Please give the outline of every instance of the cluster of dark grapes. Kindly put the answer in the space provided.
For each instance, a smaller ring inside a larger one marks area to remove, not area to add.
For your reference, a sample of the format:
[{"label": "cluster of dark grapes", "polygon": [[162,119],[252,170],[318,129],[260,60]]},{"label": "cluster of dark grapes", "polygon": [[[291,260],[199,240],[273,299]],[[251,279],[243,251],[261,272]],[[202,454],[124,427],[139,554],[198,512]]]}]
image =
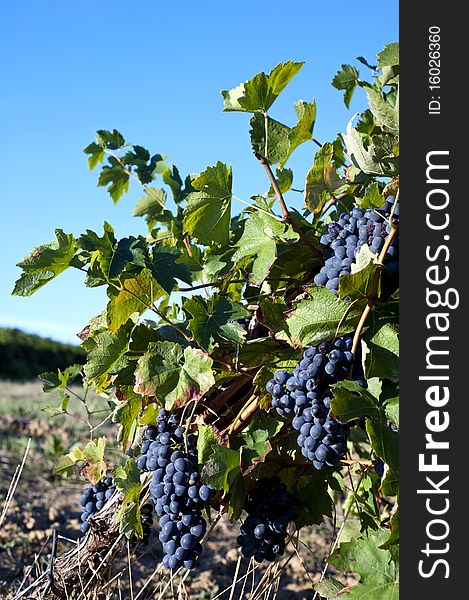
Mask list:
[{"label": "cluster of dark grapes", "polygon": [[198,469],[197,451],[196,447],[197,439],[193,433],[186,436],[184,428],[178,425],[178,417],[161,409],[157,418],[157,424],[148,426],[145,432],[145,439],[141,446],[141,454],[137,459],[137,465],[141,470],[153,472],[150,487],[150,492],[159,520],[160,531],[159,538],[162,543],[164,552],[162,563],[166,568],[177,569],[182,566],[188,569],[193,569],[202,550],[201,541],[206,532],[206,521],[200,512],[213,495],[214,491],[212,487],[202,483]]},{"label": "cluster of dark grapes", "polygon": [[[272,405],[283,418],[294,413],[292,424],[299,433],[297,441],[303,455],[318,469],[336,466],[346,448],[347,428],[330,415],[330,403],[332,399],[329,385],[347,378],[354,364],[354,356],[352,352],[352,338],[348,336],[342,338],[338,338],[333,342],[324,342],[316,346],[306,347],[303,357],[291,374],[283,370],[277,371],[272,379],[266,385],[266,389],[272,396]],[[359,374],[354,377],[365,385]]]},{"label": "cluster of dark grapes", "polygon": [[253,557],[258,562],[265,560],[271,562],[284,553],[288,524],[295,519],[297,508],[295,498],[287,491],[286,486],[275,476],[270,478],[263,478],[258,481],[256,487],[250,492],[244,507],[248,514],[240,529],[241,533],[237,539],[241,554],[245,557]]},{"label": "cluster of dark grapes", "polygon": [[114,484],[111,476],[107,476],[96,484],[88,486],[85,488],[79,502],[82,511],[81,516],[81,524],[80,529],[83,534],[87,533],[90,527],[89,518],[102,509],[105,503],[114,493],[116,488]]},{"label": "cluster of dark grapes", "polygon": [[153,523],[153,512],[154,508],[152,503],[148,502],[141,506],[140,511],[142,527],[142,531],[143,535],[141,540],[144,545],[148,545],[149,540]]},{"label": "cluster of dark grapes", "polygon": [[[365,210],[355,206],[350,214],[342,213],[337,222],[328,223],[328,231],[321,237],[320,242],[329,249],[329,255],[320,271],[314,278],[316,285],[325,286],[336,294],[338,293],[339,279],[342,275],[351,274],[351,267],[363,245],[367,244],[372,252],[379,254],[383,246],[385,240],[391,229],[390,219],[395,197],[390,195],[383,206],[378,209],[369,209]],[[385,254],[386,270],[393,274],[398,268],[398,240],[395,238]],[[397,203],[392,217],[398,219],[399,211],[399,206]]]}]

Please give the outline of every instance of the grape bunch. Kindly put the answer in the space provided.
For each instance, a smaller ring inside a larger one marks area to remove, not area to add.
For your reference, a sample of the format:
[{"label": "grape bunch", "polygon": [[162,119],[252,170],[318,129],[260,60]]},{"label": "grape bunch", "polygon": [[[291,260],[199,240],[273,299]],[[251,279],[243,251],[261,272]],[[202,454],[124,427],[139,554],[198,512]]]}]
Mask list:
[{"label": "grape bunch", "polygon": [[79,502],[82,511],[81,516],[81,524],[80,529],[83,534],[87,533],[90,527],[89,518],[102,509],[105,503],[114,493],[116,488],[114,484],[111,476],[107,476],[101,481],[93,485],[87,486],[84,490]]},{"label": "grape bunch", "polygon": [[[334,340],[334,342],[324,342],[316,346],[306,347],[303,357],[291,374],[283,370],[277,371],[272,379],[266,385],[266,389],[272,396],[272,405],[283,418],[294,413],[292,424],[299,433],[297,441],[302,453],[317,469],[336,466],[346,449],[347,428],[330,415],[330,403],[332,399],[330,385],[347,378],[354,365],[354,356],[352,352],[352,337],[346,336]],[[365,385],[360,374],[356,373],[355,378]]]},{"label": "grape bunch", "polygon": [[[372,252],[379,254],[391,229],[390,217],[395,200],[395,196],[389,196],[383,206],[378,209],[369,209],[365,210],[355,206],[350,214],[342,213],[337,222],[328,223],[328,230],[320,239],[321,244],[328,248],[329,252],[324,265],[314,278],[315,285],[325,286],[337,295],[339,283],[339,278],[343,275],[351,273],[351,267],[363,245],[367,244]],[[398,267],[398,241],[396,237],[385,254],[386,270],[395,271]],[[397,218],[399,214],[399,204],[397,204],[392,217]]]},{"label": "grape bunch", "polygon": [[287,491],[286,486],[275,476],[270,478],[263,478],[258,481],[256,487],[250,492],[244,507],[248,514],[240,529],[241,533],[236,539],[243,557],[253,557],[258,562],[265,560],[271,562],[284,553],[288,524],[295,519],[297,510],[295,498]]},{"label": "grape bunch", "polygon": [[193,569],[202,550],[201,541],[206,532],[206,521],[200,512],[213,495],[214,489],[202,482],[198,471],[197,448],[197,437],[190,433],[185,440],[185,429],[178,425],[178,418],[161,409],[158,415],[156,425],[150,425],[145,432],[145,439],[141,446],[141,455],[136,459],[139,469],[153,472],[150,487],[150,492],[159,520],[160,531],[159,538],[162,543],[164,554],[162,562],[166,568],[177,569],[182,566],[189,570]]}]

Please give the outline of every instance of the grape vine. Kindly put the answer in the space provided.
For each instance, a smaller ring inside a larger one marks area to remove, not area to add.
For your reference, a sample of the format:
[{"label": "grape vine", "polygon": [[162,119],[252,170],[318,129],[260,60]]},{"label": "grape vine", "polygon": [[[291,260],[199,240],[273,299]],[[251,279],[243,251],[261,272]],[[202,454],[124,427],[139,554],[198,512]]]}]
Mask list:
[{"label": "grape vine", "polygon": [[[343,92],[346,106],[357,89],[363,91],[369,107],[343,127],[345,131],[332,141],[319,142],[314,135],[317,108],[315,100],[295,102],[296,122],[288,126],[270,116],[276,100],[304,65],[290,60],[223,92],[223,111],[249,113],[251,149],[266,177],[266,190],[246,200],[236,193],[233,168],[219,161],[198,174],[184,177],[165,155],[127,142],[119,131],[98,130],[96,139],[85,148],[90,169],[99,169],[98,181],[116,202],[139,186],[143,191],[133,212],[147,223],[141,235],[118,239],[107,221],[101,233],[88,230],[79,236],[56,229],[54,241],[39,247],[17,265],[23,270],[12,293],[27,297],[69,268],[78,270],[88,287],[104,287],[108,299],[102,313],[90,319],[78,336],[87,355],[86,365],[43,375],[45,392],[58,392],[62,401],[56,414],[66,413],[69,376],[80,374],[85,385],[95,388],[116,427],[121,458],[107,452],[105,437],[97,438],[91,426],[89,442],[75,447],[58,461],[55,472],[66,477],[80,472],[89,482],[80,500],[82,540],[74,553],[56,559],[54,569],[63,569],[54,584],[63,596],[78,584],[70,563],[88,569],[87,589],[99,585],[98,569],[90,568],[92,554],[130,560],[124,541],[158,541],[169,582],[195,569],[205,541],[222,516],[240,524],[238,543],[241,560],[286,565],[305,526],[320,528],[328,518],[335,533],[331,552],[313,583],[316,595],[379,598],[397,593],[399,388],[399,143],[398,120],[399,64],[397,44],[389,44],[380,52],[367,82],[353,65],[343,65],[331,84]],[[286,166],[291,155],[312,142],[316,151],[309,172],[301,174],[304,205],[298,209],[298,188],[292,170]],[[328,575],[329,564],[342,573],[355,572],[357,585],[348,588]],[[362,557],[369,553],[386,568],[386,578]],[[40,577],[29,593],[39,598],[45,582]],[[346,525],[356,524],[348,542],[340,539]]]}]

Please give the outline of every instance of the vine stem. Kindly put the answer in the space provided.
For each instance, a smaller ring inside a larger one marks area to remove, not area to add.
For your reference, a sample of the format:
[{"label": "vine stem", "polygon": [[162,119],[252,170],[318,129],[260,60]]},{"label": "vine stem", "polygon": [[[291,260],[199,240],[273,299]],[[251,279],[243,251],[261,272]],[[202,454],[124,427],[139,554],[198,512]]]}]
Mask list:
[{"label": "vine stem", "polygon": [[372,292],[369,301],[362,314],[354,334],[351,350],[353,354],[356,354],[362,330],[367,319],[376,304],[376,293],[377,287],[382,270],[384,266],[383,262],[386,254],[391,244],[397,233],[397,229],[393,227],[387,237],[384,244],[378,259],[379,264],[374,276],[372,287]]},{"label": "vine stem", "polygon": [[243,427],[248,419],[254,414],[258,407],[258,399],[253,396],[252,400],[248,401],[245,405],[241,411],[236,417],[229,429],[228,433],[231,435]]},{"label": "vine stem", "polygon": [[300,226],[293,219],[287,207],[278,183],[266,158],[258,153],[255,153],[256,159],[261,163],[265,170],[278,200],[284,220],[288,222],[304,243],[312,252],[321,263],[324,264],[324,259],[321,252],[314,246],[306,236]]}]

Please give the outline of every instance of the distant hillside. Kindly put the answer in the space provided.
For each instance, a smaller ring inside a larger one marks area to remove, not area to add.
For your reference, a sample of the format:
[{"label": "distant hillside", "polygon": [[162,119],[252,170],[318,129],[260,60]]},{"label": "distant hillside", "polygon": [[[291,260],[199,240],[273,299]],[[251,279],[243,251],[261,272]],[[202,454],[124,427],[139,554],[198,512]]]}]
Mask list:
[{"label": "distant hillside", "polygon": [[43,372],[64,369],[72,363],[85,363],[85,352],[79,347],[54,341],[37,335],[28,334],[18,329],[8,328],[0,328],[0,379],[23,380],[33,379]]}]

